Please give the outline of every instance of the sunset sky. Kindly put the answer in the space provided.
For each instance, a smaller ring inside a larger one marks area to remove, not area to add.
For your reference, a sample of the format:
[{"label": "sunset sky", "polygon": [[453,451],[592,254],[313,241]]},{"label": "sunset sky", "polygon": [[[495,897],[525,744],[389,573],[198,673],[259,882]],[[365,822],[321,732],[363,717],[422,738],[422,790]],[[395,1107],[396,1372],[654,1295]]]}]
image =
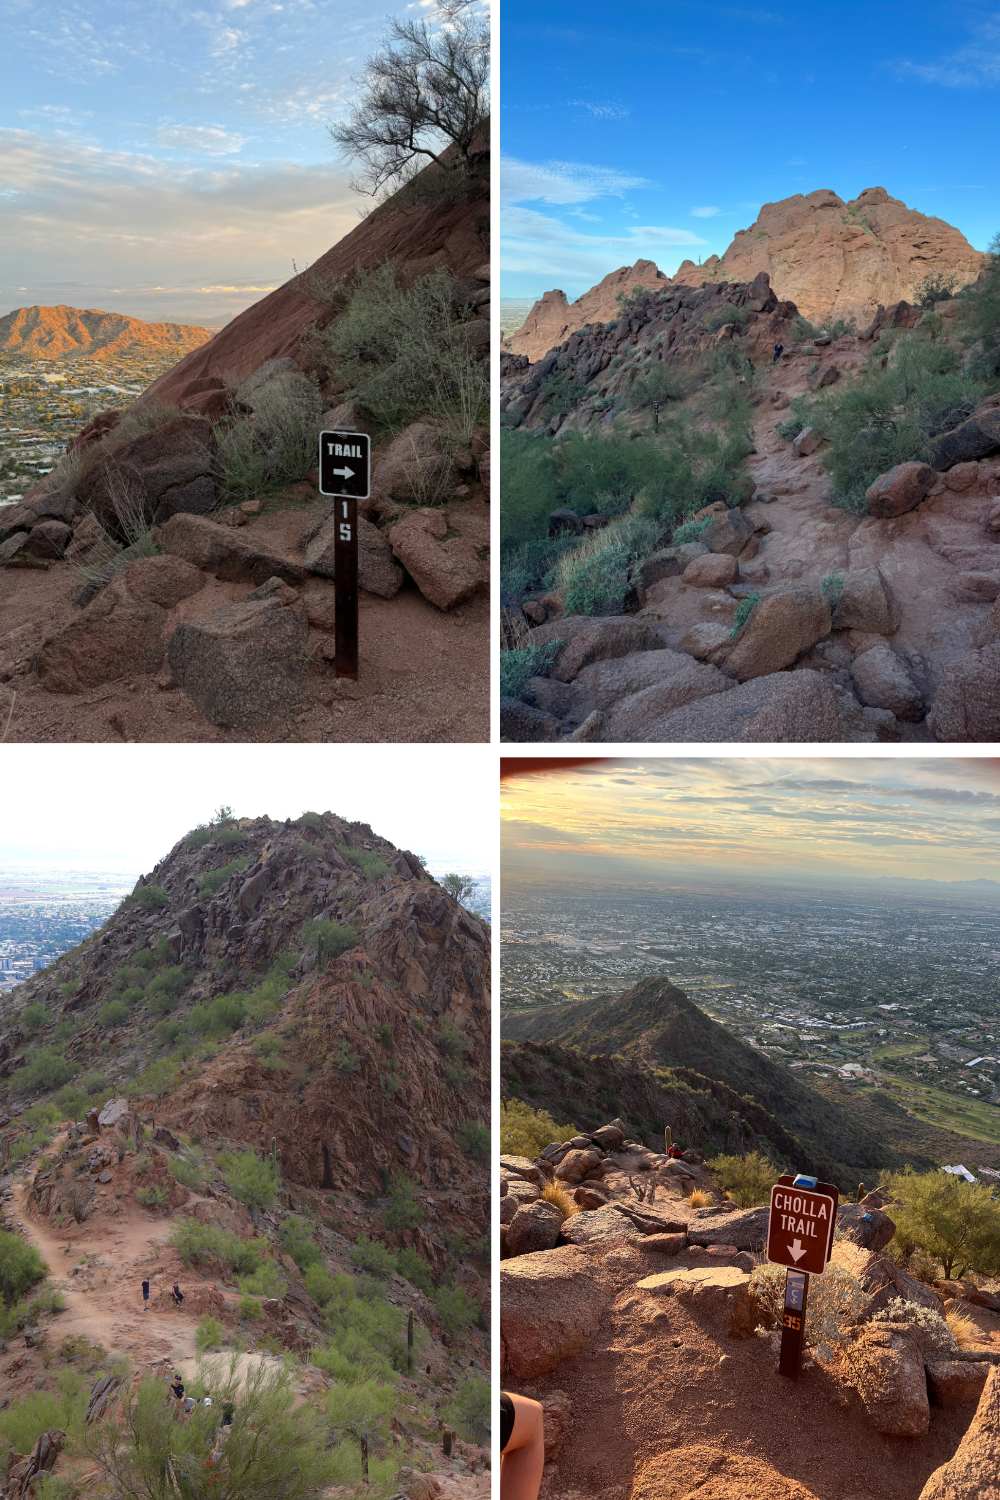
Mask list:
[{"label": "sunset sky", "polygon": [[22,306],[67,304],[158,320],[218,325],[251,303],[317,258],[357,223],[359,204],[325,126],[344,114],[354,92],[353,82],[384,31],[387,11],[428,13],[425,5],[402,6],[361,0],[213,0],[201,7],[168,0],[56,0],[42,8],[35,0],[0,0],[0,316]]},{"label": "sunset sky", "polygon": [[819,878],[888,876],[939,880],[1000,879],[1000,761],[987,759],[740,758],[666,759],[636,757],[540,775],[519,775],[502,783],[502,867],[509,875],[545,872],[582,878],[676,878],[712,872],[734,878],[776,878],[796,871]]}]

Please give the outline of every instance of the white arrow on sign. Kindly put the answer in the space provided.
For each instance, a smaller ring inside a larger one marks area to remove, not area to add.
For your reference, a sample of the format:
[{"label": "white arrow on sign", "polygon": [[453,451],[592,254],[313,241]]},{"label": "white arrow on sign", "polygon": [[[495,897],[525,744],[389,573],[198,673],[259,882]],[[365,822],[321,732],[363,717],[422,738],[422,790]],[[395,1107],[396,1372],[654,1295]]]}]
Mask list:
[{"label": "white arrow on sign", "polygon": [[789,1252],[796,1263],[805,1255],[808,1253],[806,1248],[803,1247],[799,1238],[796,1238],[793,1243],[789,1248]]},{"label": "white arrow on sign", "polygon": [[336,477],[342,477],[348,479],[354,476],[354,471],[348,467],[341,469],[334,469],[332,474]]}]

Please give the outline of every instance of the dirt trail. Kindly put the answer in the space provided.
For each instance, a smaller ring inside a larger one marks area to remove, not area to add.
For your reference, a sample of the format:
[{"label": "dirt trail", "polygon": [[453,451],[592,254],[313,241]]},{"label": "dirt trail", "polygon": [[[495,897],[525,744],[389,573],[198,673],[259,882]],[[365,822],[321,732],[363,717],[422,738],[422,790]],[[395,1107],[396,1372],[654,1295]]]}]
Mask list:
[{"label": "dirt trail", "polygon": [[929,1434],[922,1440],[890,1438],[876,1433],[828,1371],[813,1365],[796,1386],[778,1376],[770,1340],[729,1338],[671,1298],[636,1290],[636,1282],[659,1271],[721,1263],[696,1250],[669,1258],[624,1247],[594,1258],[600,1272],[615,1292],[594,1342],[538,1380],[512,1386],[543,1401],[553,1391],[565,1392],[572,1404],[572,1432],[545,1471],[541,1500],[830,1500],[916,1500],[930,1472],[953,1456],[975,1407],[932,1408]]},{"label": "dirt trail", "polygon": [[[14,1190],[13,1214],[28,1241],[34,1244],[49,1266],[53,1284],[63,1292],[67,1306],[53,1324],[53,1337],[84,1335],[91,1344],[126,1353],[140,1362],[169,1357],[174,1361],[195,1356],[194,1335],[197,1318],[166,1301],[176,1270],[166,1271],[164,1252],[170,1225],[124,1207],[112,1224],[100,1218],[57,1231],[49,1220],[32,1217],[25,1212],[26,1185],[20,1182]],[[141,1280],[148,1273],[151,1286],[151,1310],[142,1312]],[[72,1273],[86,1253],[88,1266]]]}]

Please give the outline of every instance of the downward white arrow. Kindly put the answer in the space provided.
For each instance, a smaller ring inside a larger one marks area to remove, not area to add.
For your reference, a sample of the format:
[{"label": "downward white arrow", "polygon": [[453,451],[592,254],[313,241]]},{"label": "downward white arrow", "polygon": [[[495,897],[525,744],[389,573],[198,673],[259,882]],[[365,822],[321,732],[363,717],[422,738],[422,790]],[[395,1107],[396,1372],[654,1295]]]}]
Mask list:
[{"label": "downward white arrow", "polygon": [[342,469],[334,469],[333,473],[335,477],[343,477],[346,479],[353,477],[355,471],[346,466]]},{"label": "downward white arrow", "polygon": [[794,1261],[797,1263],[799,1259],[803,1257],[808,1251],[803,1247],[798,1236],[789,1248]]}]

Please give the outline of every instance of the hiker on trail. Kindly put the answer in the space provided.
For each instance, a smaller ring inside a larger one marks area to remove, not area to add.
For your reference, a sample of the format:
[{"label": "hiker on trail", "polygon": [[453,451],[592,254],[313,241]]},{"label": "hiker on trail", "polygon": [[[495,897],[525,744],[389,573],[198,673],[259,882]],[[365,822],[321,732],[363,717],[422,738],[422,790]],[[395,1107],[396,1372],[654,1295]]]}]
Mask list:
[{"label": "hiker on trail", "polygon": [[232,1401],[227,1400],[223,1402],[222,1413],[222,1428],[231,1428],[233,1423],[235,1411],[234,1405]]},{"label": "hiker on trail", "polygon": [[178,1281],[174,1281],[171,1294],[177,1308],[180,1308],[183,1300],[183,1294],[180,1289]]},{"label": "hiker on trail", "polygon": [[149,1308],[149,1304],[150,1284],[148,1278],[144,1278],[142,1282],[143,1311],[147,1312]]},{"label": "hiker on trail", "polygon": [[184,1397],[184,1386],[180,1374],[177,1373],[169,1387],[172,1392],[178,1401],[182,1401]]},{"label": "hiker on trail", "polygon": [[774,353],[772,363],[777,363],[784,351],[784,347],[780,342],[775,344],[774,349]]},{"label": "hiker on trail", "polygon": [[500,1396],[501,1414],[501,1459],[500,1500],[537,1500],[541,1481],[544,1457],[543,1409],[540,1403],[517,1394],[502,1392]]}]

